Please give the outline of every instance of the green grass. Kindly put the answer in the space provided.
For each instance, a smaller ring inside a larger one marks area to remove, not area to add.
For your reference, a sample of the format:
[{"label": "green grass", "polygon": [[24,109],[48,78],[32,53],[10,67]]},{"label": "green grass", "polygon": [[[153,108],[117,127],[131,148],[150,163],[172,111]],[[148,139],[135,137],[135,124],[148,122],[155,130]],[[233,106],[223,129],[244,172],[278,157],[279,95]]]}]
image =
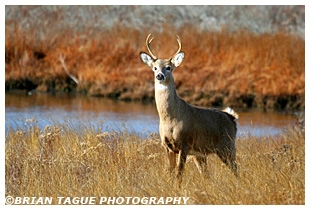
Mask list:
[{"label": "green grass", "polygon": [[125,132],[99,132],[92,127],[85,127],[79,131],[73,130],[70,125],[57,125],[40,130],[35,127],[26,131],[9,131],[6,136],[5,151],[5,195],[16,196],[53,197],[55,203],[58,196],[81,197],[93,196],[97,197],[110,196],[154,197],[183,196],[189,197],[187,204],[305,204],[305,144],[304,131],[295,127],[290,128],[277,136],[267,136],[261,137],[245,136],[237,138],[237,161],[239,169],[239,178],[235,177],[227,167],[214,155],[209,156],[207,174],[203,176],[199,174],[191,158],[188,158],[181,188],[168,176],[168,165],[164,149],[161,145],[158,135],[152,135],[143,139],[136,135]]}]

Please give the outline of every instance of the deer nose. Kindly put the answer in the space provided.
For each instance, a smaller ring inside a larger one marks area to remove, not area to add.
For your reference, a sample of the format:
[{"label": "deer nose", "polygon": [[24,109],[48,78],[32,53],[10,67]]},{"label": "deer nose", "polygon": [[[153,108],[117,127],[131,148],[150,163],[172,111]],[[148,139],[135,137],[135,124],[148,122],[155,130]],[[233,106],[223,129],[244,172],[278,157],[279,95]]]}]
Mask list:
[{"label": "deer nose", "polygon": [[163,73],[159,73],[158,75],[157,73],[156,79],[160,81],[164,81],[165,79],[165,77]]}]

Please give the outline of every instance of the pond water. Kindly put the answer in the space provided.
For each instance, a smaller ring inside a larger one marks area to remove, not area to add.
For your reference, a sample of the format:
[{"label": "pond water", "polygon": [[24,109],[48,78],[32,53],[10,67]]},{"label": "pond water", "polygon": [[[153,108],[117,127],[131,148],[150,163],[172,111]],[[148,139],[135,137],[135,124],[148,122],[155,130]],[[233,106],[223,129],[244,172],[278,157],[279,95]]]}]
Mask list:
[{"label": "pond water", "polygon": [[[45,94],[21,95],[9,94],[5,94],[5,130],[7,134],[8,129],[19,130],[24,130],[34,125],[43,128],[49,125],[57,125],[62,124],[70,126],[70,128],[78,130],[92,126],[95,129],[101,129],[102,132],[107,131],[125,131],[133,132],[141,136],[147,136],[152,132],[158,132],[158,128],[159,120],[156,108],[155,103],[144,104],[137,102],[132,102],[116,101],[103,98],[95,97],[78,96],[59,94],[57,95]],[[297,117],[292,114],[277,112],[264,112],[257,110],[235,110],[239,113],[238,128],[238,136],[251,134],[255,136],[270,135],[275,135],[279,133],[286,127],[292,124],[296,121]]]}]

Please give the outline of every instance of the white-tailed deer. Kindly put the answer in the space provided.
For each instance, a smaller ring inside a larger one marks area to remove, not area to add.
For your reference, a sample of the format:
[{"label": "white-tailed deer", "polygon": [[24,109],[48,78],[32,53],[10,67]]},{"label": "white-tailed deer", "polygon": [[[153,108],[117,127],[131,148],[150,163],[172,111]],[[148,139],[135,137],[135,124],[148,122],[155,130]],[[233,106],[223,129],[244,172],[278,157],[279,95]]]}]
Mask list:
[{"label": "white-tailed deer", "polygon": [[181,51],[181,41],[177,35],[177,40],[179,47],[175,55],[168,59],[158,59],[152,51],[150,45],[153,39],[150,33],[146,40],[147,48],[150,54],[143,52],[140,53],[141,60],[153,70],[155,81],[155,95],[156,105],[160,120],[159,130],[161,141],[166,150],[168,156],[170,167],[171,174],[176,166],[176,156],[178,153],[177,174],[177,179],[179,186],[182,180],[182,175],[187,155],[194,155],[194,161],[200,173],[202,173],[202,168],[206,162],[206,156],[212,153],[216,153],[222,161],[232,169],[235,175],[237,175],[235,140],[237,131],[236,120],[238,116],[231,108],[227,108],[223,111],[210,108],[201,108],[190,105],[180,98],[177,94],[172,73],[174,69],[180,65],[184,58],[184,52]]}]

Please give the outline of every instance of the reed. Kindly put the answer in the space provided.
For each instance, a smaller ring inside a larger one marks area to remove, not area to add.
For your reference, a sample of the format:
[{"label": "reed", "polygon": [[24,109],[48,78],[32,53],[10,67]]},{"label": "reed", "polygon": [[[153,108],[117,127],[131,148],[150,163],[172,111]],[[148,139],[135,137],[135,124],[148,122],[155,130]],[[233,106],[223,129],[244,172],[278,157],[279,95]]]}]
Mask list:
[{"label": "reed", "polygon": [[[204,177],[198,173],[191,158],[188,158],[188,162],[181,187],[168,180],[167,162],[165,152],[159,141],[159,136],[155,134],[143,139],[136,135],[125,132],[103,132],[94,127],[84,126],[79,130],[75,130],[69,125],[56,125],[40,129],[35,126],[31,126],[26,130],[11,130],[7,133],[5,143],[5,196],[27,196],[34,197],[43,196],[55,198],[59,196],[81,197],[93,196],[97,197],[112,196],[164,197],[169,196],[189,196],[188,204],[305,204],[305,144],[304,131],[296,126],[286,129],[281,135],[260,137],[248,136],[238,137],[236,142],[237,150],[237,161],[239,169],[239,178],[235,177],[227,167],[215,156],[210,156],[208,162],[208,173]],[[31,121],[26,122],[33,125]]]},{"label": "reed", "polygon": [[[183,50],[186,54],[184,62],[174,74],[178,93],[188,102],[196,105],[211,106],[253,107],[288,109],[304,108],[305,74],[305,43],[303,39],[296,36],[281,32],[273,34],[256,34],[249,31],[241,30],[233,33],[225,29],[219,32],[213,32],[201,31],[190,25],[186,25],[177,30],[172,34],[169,25],[164,25],[162,32],[116,26],[104,31],[85,30],[79,33],[71,29],[58,29],[51,33],[45,34],[44,38],[40,37],[37,30],[26,30],[21,28],[18,23],[6,23],[5,39],[5,78],[6,90],[21,89],[49,92],[54,91],[76,91],[95,96],[103,96],[123,100],[154,100],[153,74],[140,62],[139,52],[145,50],[145,36],[152,31],[155,37],[153,48],[160,58],[167,57],[176,51],[175,34],[179,34],[183,43]],[[78,86],[70,79],[63,68],[59,59],[60,54],[64,56],[66,65],[71,74],[75,75],[79,81]]]}]

